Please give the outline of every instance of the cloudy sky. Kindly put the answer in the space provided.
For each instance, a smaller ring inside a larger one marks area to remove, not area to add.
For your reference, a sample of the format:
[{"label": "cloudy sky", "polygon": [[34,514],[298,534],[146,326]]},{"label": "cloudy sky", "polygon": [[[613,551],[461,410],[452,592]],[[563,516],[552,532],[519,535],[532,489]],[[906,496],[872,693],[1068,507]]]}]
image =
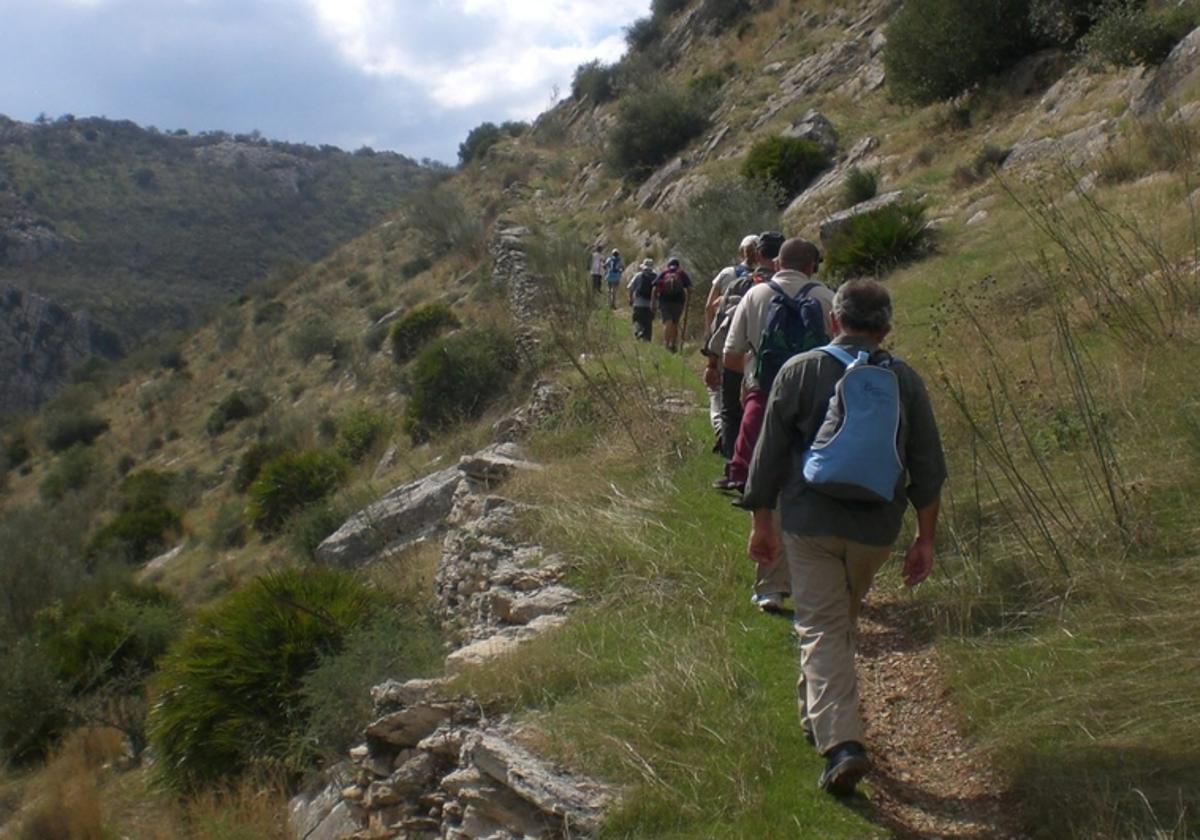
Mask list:
[{"label": "cloudy sky", "polygon": [[258,131],[271,138],[355,148],[365,145],[453,163],[459,141],[479,122],[531,118],[549,106],[554,87],[566,94],[574,67],[593,58],[614,61],[623,51],[622,27],[648,12],[649,0],[211,0],[0,0],[0,114],[29,122],[40,114],[119,117],[163,129]]}]

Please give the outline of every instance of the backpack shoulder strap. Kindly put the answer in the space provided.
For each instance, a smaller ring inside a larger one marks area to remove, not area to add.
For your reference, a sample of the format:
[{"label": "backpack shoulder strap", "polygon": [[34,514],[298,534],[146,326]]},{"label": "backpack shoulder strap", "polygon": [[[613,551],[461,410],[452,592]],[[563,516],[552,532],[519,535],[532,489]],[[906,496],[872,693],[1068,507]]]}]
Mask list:
[{"label": "backpack shoulder strap", "polygon": [[819,285],[819,281],[812,281],[802,287],[797,296],[799,298],[807,297],[810,292]]},{"label": "backpack shoulder strap", "polygon": [[844,366],[848,367],[855,361],[855,357],[839,346],[830,344],[816,349],[840,361]]},{"label": "backpack shoulder strap", "polygon": [[773,290],[777,294],[785,296],[783,297],[788,297],[785,291],[772,279],[767,281],[766,280],[766,285]]}]

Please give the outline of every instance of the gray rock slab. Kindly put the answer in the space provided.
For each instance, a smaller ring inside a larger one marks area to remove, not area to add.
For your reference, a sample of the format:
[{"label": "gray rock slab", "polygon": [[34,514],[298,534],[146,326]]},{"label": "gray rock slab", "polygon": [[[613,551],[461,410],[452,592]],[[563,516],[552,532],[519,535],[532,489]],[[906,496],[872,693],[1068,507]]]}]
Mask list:
[{"label": "gray rock slab", "polygon": [[316,556],[320,562],[343,567],[356,567],[375,559],[384,552],[396,550],[431,535],[442,528],[450,511],[455,491],[463,477],[457,467],[442,470],[394,489],[379,500],[353,516],[317,547]]},{"label": "gray rock slab", "polygon": [[369,724],[366,730],[367,736],[397,747],[410,747],[415,745],[434,731],[453,716],[454,706],[450,704],[434,703],[417,705],[384,715]]},{"label": "gray rock slab", "polygon": [[828,247],[831,240],[843,231],[852,219],[882,210],[913,198],[912,194],[903,190],[897,190],[880,195],[828,217],[820,224],[820,238],[823,246]]}]

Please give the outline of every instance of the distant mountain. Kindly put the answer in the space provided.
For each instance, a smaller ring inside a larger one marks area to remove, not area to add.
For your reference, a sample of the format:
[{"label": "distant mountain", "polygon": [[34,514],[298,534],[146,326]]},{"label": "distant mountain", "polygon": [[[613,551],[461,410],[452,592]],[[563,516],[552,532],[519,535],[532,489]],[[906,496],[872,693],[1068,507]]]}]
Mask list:
[{"label": "distant mountain", "polygon": [[[398,207],[405,193],[438,174],[405,156],[362,149],[351,154],[338,149],[268,141],[256,135],[166,133],[125,121],[67,116],[30,125],[0,117],[0,283],[45,296],[68,310],[86,310],[95,321],[114,330],[128,344],[162,330],[187,326],[207,309],[231,298],[277,265],[313,260],[368,229]],[[8,391],[6,368],[0,368],[0,395]]]}]

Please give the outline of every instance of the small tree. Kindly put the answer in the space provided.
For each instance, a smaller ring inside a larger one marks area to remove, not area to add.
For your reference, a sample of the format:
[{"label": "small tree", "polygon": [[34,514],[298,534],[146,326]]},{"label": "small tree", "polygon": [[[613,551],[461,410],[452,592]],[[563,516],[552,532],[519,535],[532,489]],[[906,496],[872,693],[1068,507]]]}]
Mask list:
[{"label": "small tree", "polygon": [[776,136],[762,139],[754,144],[743,161],[741,172],[745,178],[777,193],[782,205],[805,189],[819,173],[828,168],[831,162],[827,153],[817,143],[805,139]]},{"label": "small tree", "polygon": [[572,83],[572,96],[577,100],[587,99],[594,104],[601,104],[611,99],[614,94],[614,84],[615,70],[612,65],[604,65],[598,59],[577,66]]},{"label": "small tree", "polygon": [[494,123],[487,121],[477,126],[469,132],[466,138],[460,145],[458,151],[460,165],[465,165],[483,155],[505,135],[502,129]]},{"label": "small tree", "polygon": [[632,91],[621,98],[616,126],[609,136],[609,159],[612,166],[625,175],[636,177],[644,176],[683,149],[708,127],[708,118],[697,98],[668,87],[660,87],[647,90]]}]

